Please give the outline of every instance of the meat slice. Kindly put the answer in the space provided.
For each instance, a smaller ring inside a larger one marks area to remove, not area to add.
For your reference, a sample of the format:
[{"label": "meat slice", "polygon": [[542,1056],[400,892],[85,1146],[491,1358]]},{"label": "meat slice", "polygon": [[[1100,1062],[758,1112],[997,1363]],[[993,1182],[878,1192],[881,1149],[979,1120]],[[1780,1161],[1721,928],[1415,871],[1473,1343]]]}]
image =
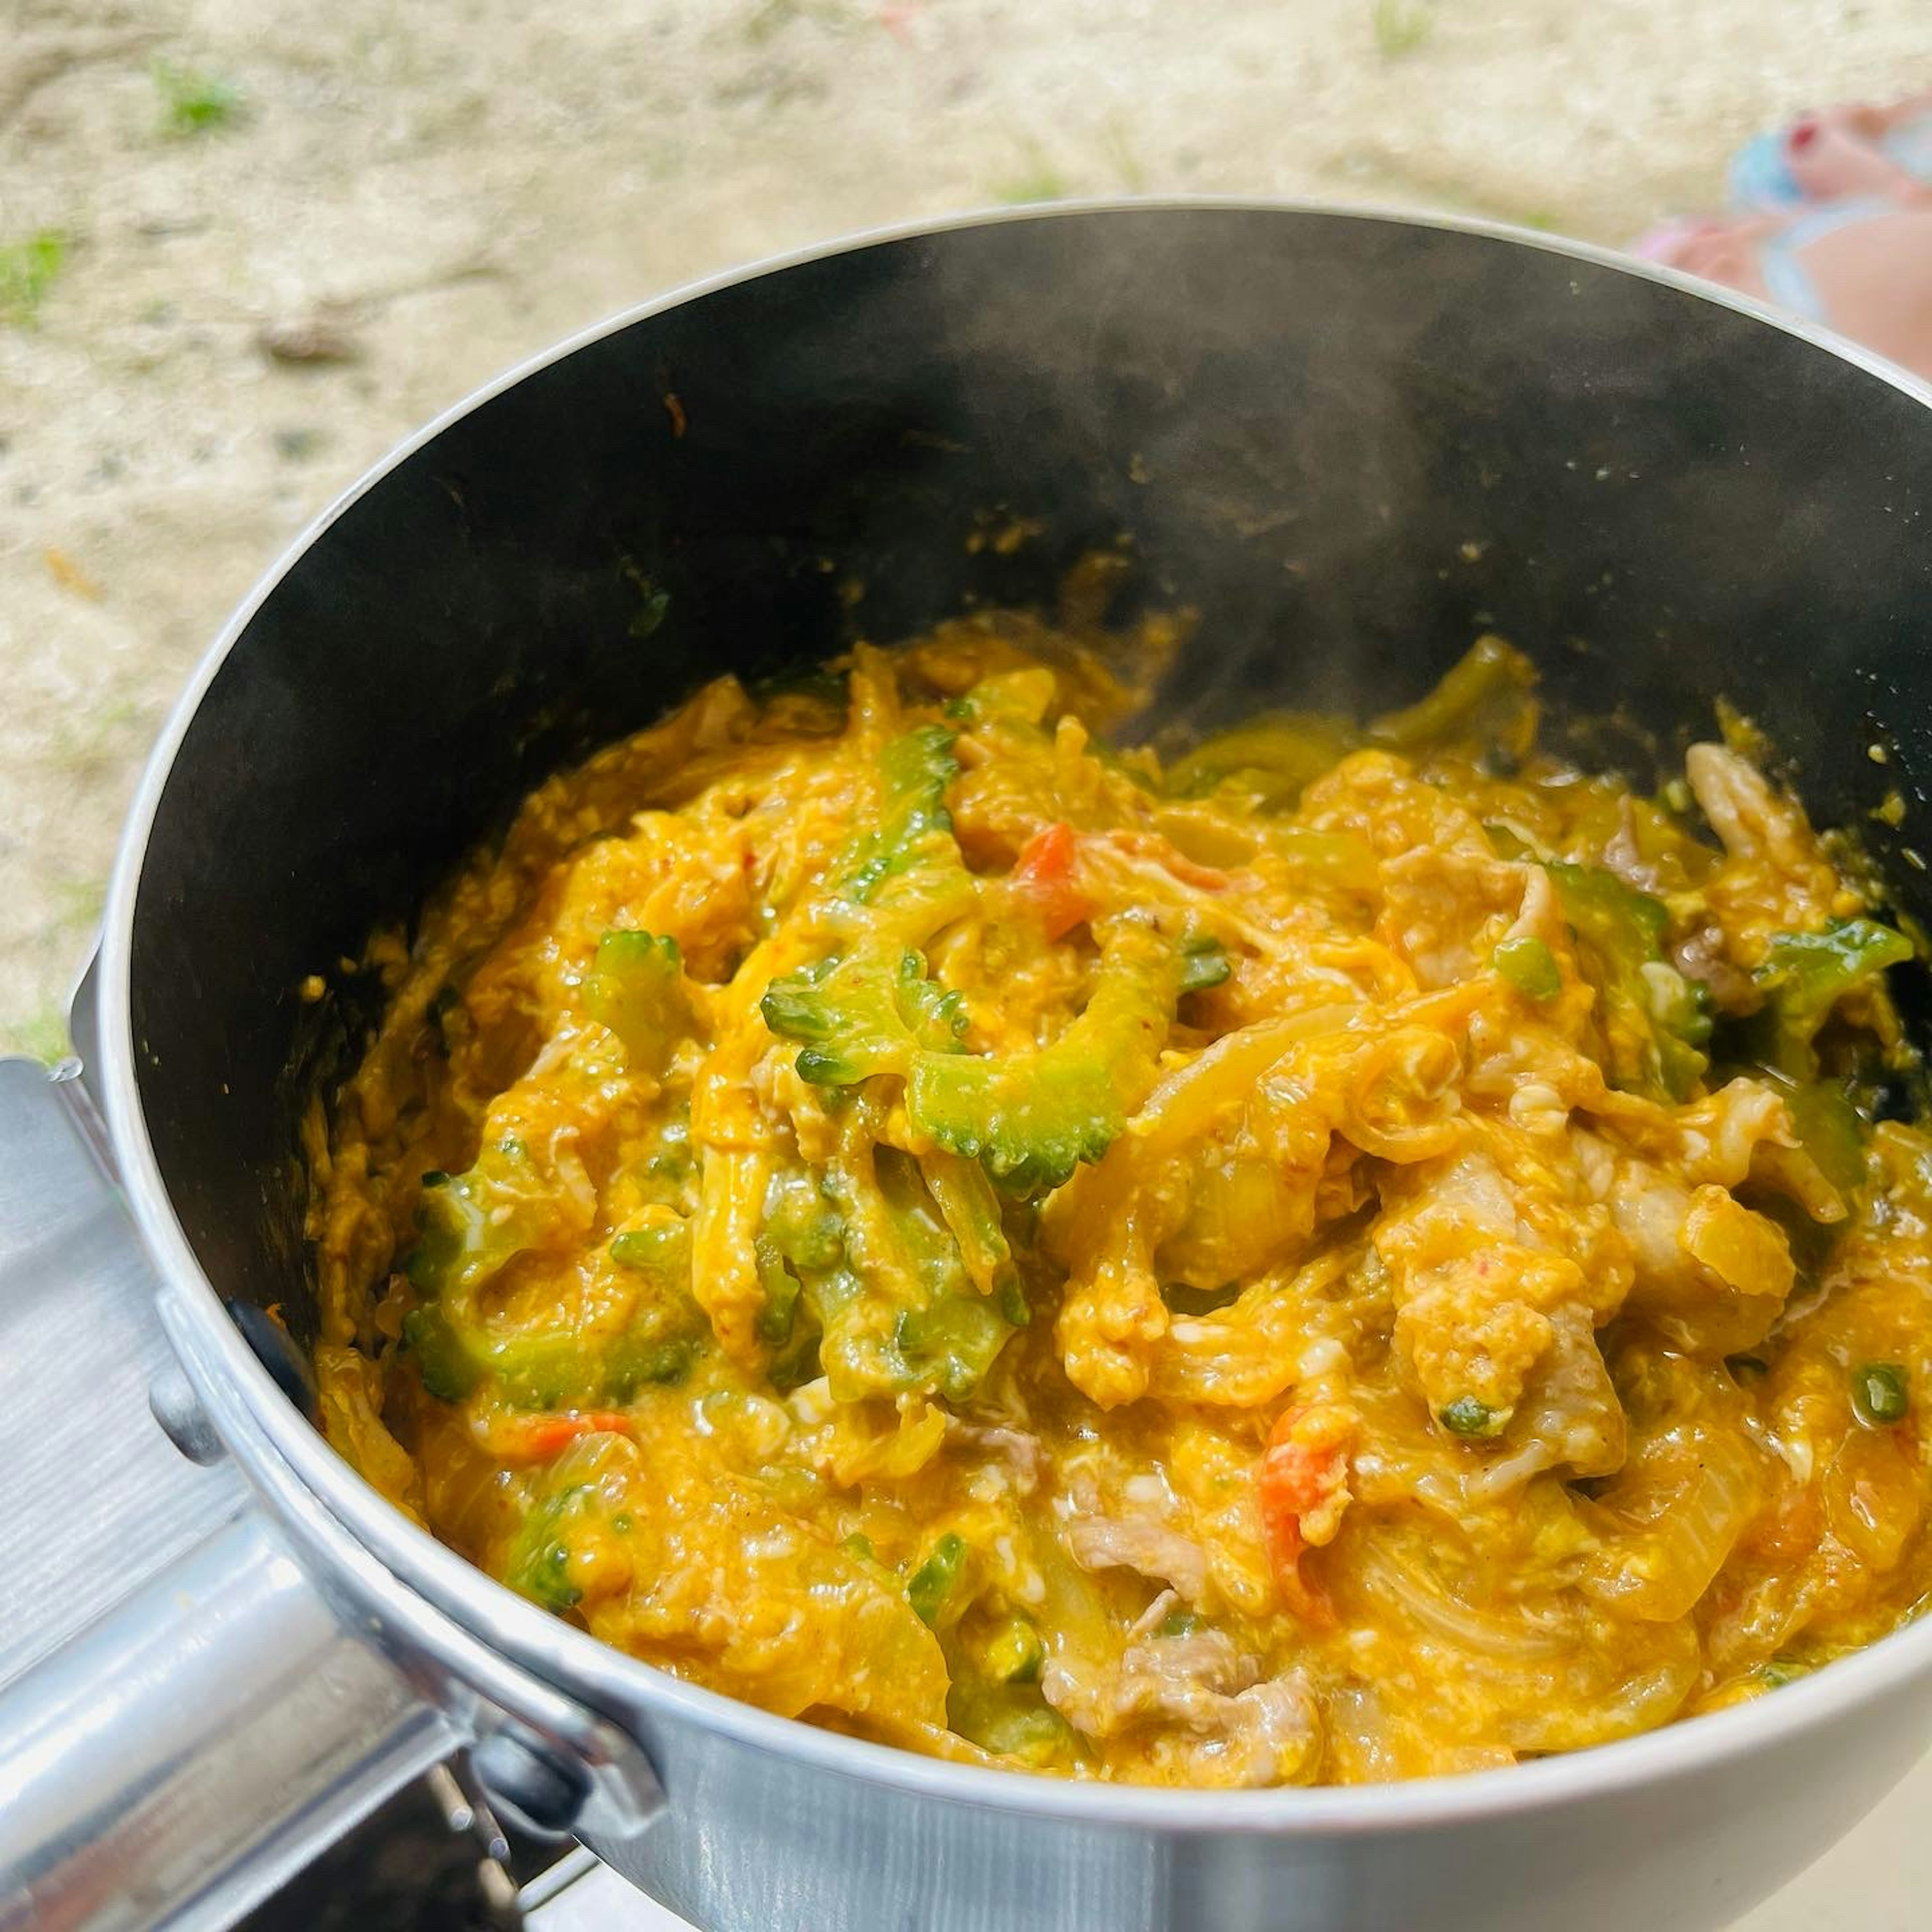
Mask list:
[{"label": "meat slice", "polygon": [[1040,1684],[1046,1699],[1077,1730],[1099,1741],[1148,1731],[1150,1757],[1187,1783],[1256,1787],[1299,1781],[1312,1772],[1319,1748],[1319,1721],[1314,1700],[1298,1675],[1262,1679],[1258,1659],[1241,1654],[1226,1632],[1208,1628],[1169,1636],[1156,1635],[1178,1601],[1171,1591],[1162,1594],[1136,1625],[1133,1638],[1112,1668],[1088,1676],[1070,1660],[1055,1660],[1043,1672]]},{"label": "meat slice", "polygon": [[1150,1519],[1094,1516],[1074,1518],[1066,1526],[1066,1539],[1070,1551],[1082,1568],[1094,1571],[1114,1567],[1130,1568],[1150,1579],[1169,1585],[1190,1603],[1198,1604],[1205,1598],[1208,1576],[1208,1558],[1200,1544]]},{"label": "meat slice", "polygon": [[1780,930],[1816,930],[1833,915],[1857,910],[1857,899],[1846,890],[1796,802],[1777,791],[1750,761],[1724,745],[1703,743],[1690,746],[1685,758],[1685,774],[1695,798],[1725,848],[1725,861],[1705,883],[1704,890],[1728,964],[1744,973],[1760,962],[1771,934]]},{"label": "meat slice", "polygon": [[1040,1486],[1046,1471],[1046,1453],[1039,1437],[1028,1431],[1009,1426],[966,1424],[950,1418],[947,1437],[948,1443],[1004,1463],[1012,1477],[1014,1490],[1022,1496],[1030,1496]]}]

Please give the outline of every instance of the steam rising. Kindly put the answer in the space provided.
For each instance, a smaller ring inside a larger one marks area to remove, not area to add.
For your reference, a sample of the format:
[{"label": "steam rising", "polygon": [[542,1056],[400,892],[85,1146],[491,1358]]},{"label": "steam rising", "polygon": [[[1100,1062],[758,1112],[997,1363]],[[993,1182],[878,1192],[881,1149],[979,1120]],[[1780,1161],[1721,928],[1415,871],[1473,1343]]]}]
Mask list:
[{"label": "steam rising", "polygon": [[[1052,218],[944,237],[926,253],[917,317],[962,374],[962,434],[1016,514],[1040,518],[1060,542],[1054,560],[1127,532],[1138,556],[1142,601],[1196,606],[1204,621],[1160,697],[1163,728],[1210,727],[1266,707],[1372,712],[1417,696],[1485,628],[1498,628],[1537,658],[1556,710],[1620,716],[1668,743],[1709,728],[1711,700],[1722,692],[1759,712],[1780,742],[1808,739],[1815,722],[1786,667],[1825,657],[1852,676],[1850,636],[1891,620],[1871,592],[1899,578],[1898,549],[1916,512],[1903,474],[1872,520],[1847,518],[1846,499],[1871,494],[1834,408],[1794,403],[1828,391],[1858,412],[1902,471],[1924,477],[1932,436],[1910,400],[1813,345],[1656,281],[1522,244],[1364,217],[1191,209]],[[1823,584],[1856,608],[1819,608]]]}]

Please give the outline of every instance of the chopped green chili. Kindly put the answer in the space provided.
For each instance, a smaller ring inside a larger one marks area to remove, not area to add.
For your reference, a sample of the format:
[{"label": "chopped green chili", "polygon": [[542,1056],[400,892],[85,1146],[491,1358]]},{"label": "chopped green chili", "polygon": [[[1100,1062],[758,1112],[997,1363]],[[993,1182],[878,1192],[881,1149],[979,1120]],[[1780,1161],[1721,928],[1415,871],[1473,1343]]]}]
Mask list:
[{"label": "chopped green chili", "polygon": [[1528,999],[1540,1003],[1555,998],[1562,992],[1562,976],[1556,960],[1546,943],[1536,937],[1526,935],[1505,940],[1496,948],[1492,959],[1496,969],[1509,984]]},{"label": "chopped green chili", "polygon": [[915,1612],[928,1625],[935,1625],[958,1585],[967,1556],[967,1547],[961,1537],[949,1532],[939,1538],[928,1557],[912,1576],[907,1586],[907,1598]]},{"label": "chopped green chili", "polygon": [[1892,1426],[1904,1420],[1910,1408],[1909,1374],[1905,1367],[1895,1364],[1867,1363],[1854,1369],[1852,1377],[1852,1399],[1858,1414],[1868,1426],[1880,1427]]},{"label": "chopped green chili", "polygon": [[1488,1406],[1473,1396],[1464,1396],[1455,1399],[1438,1412],[1438,1420],[1452,1432],[1467,1436],[1480,1436],[1490,1432],[1493,1414]]}]

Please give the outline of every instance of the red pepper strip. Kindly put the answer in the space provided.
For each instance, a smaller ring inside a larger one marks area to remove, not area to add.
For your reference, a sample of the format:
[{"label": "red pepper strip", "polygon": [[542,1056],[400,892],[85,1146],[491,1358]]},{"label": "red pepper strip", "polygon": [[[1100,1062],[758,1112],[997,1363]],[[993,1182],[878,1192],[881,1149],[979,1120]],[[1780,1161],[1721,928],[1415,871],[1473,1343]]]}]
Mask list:
[{"label": "red pepper strip", "polygon": [[521,1417],[490,1430],[490,1448],[508,1460],[537,1461],[550,1460],[581,1436],[599,1432],[632,1433],[633,1426],[628,1416],[614,1412],[592,1412]]},{"label": "red pepper strip", "polygon": [[1011,880],[1035,903],[1048,939],[1055,940],[1091,917],[1094,903],[1079,889],[1075,877],[1078,841],[1071,825],[1058,820],[1036,834],[1021,851],[1012,871]]},{"label": "red pepper strip", "polygon": [[1310,1622],[1330,1626],[1335,1616],[1324,1592],[1301,1576],[1300,1559],[1309,1544],[1304,1532],[1304,1519],[1330,1504],[1346,1485],[1348,1445],[1353,1424],[1345,1412],[1328,1406],[1294,1405],[1283,1412],[1275,1423],[1256,1474],[1257,1496],[1268,1553],[1286,1606]]}]

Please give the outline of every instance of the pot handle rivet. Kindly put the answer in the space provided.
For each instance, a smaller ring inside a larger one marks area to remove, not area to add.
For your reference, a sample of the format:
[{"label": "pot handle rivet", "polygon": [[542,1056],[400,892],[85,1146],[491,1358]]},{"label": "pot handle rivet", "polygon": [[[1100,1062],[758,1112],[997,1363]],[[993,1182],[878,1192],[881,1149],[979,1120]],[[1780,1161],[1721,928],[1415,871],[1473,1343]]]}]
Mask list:
[{"label": "pot handle rivet", "polygon": [[470,1767],[495,1808],[525,1832],[542,1839],[569,1837],[590,1792],[588,1771],[543,1742],[519,1730],[505,1729],[483,1738],[471,1749]]},{"label": "pot handle rivet", "polygon": [[150,1385],[148,1402],[153,1418],[174,1445],[189,1460],[204,1467],[220,1460],[226,1451],[184,1373],[178,1366],[162,1370]]}]

